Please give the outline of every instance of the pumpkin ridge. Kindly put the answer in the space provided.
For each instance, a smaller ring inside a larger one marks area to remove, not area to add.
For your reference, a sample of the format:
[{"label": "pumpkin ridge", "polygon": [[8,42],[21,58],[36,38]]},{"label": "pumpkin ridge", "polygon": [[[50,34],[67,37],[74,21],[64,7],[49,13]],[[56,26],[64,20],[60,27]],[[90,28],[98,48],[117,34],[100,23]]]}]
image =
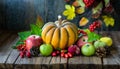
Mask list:
[{"label": "pumpkin ridge", "polygon": [[46,39],[47,38],[45,38],[48,31],[54,27],[56,26],[51,26],[53,25],[46,27],[42,30],[42,38],[45,43]]},{"label": "pumpkin ridge", "polygon": [[63,26],[67,25],[71,25],[74,26],[74,27],[77,31],[77,26],[74,24],[70,22],[67,22],[63,24]]},{"label": "pumpkin ridge", "polygon": [[78,34],[77,35],[77,30],[73,27],[70,25],[69,25],[73,31],[75,35],[75,41],[74,42],[78,41],[77,40]]},{"label": "pumpkin ridge", "polygon": [[50,29],[49,32],[46,33],[46,35],[45,39],[47,44],[50,44],[51,42],[52,37],[54,32],[56,28],[54,27]]},{"label": "pumpkin ridge", "polygon": [[69,37],[68,35],[69,39],[68,40],[68,45],[66,46],[69,46],[74,43],[75,39],[75,35],[72,30],[68,25],[64,26],[68,32]]},{"label": "pumpkin ridge", "polygon": [[76,34],[72,27],[71,28],[71,24],[70,27],[71,29],[74,33],[74,37],[75,35],[74,43],[76,40]]},{"label": "pumpkin ridge", "polygon": [[59,47],[58,44],[59,46],[59,38],[60,34],[59,36],[60,29],[58,28],[56,28],[53,34],[52,38],[51,43],[55,49]]},{"label": "pumpkin ridge", "polygon": [[66,47],[68,40],[68,35],[67,37],[68,34],[66,28],[62,27],[60,30],[60,46],[58,46],[62,49],[64,49]]},{"label": "pumpkin ridge", "polygon": [[49,22],[45,24],[42,28],[42,30],[47,27],[50,26],[56,26],[53,22]]}]

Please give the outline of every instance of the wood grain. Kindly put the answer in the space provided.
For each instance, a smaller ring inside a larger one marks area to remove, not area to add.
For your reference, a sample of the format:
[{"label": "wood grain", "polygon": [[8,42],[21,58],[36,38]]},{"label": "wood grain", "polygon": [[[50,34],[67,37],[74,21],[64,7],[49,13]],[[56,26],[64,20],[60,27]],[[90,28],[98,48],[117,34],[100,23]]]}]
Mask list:
[{"label": "wood grain", "polygon": [[98,69],[102,69],[102,63],[100,58],[96,57],[92,56],[94,57],[87,57],[81,56],[77,57],[78,56],[71,58],[70,58],[68,62],[68,68],[71,69],[83,69],[81,68],[88,69],[94,69],[92,68]]},{"label": "wood grain", "polygon": [[50,69],[50,64],[52,57],[44,57],[42,63],[41,67],[43,68],[41,69]]},{"label": "wood grain", "polygon": [[40,57],[28,58],[27,57],[23,58],[20,57],[16,60],[15,65],[15,69],[40,69],[41,68],[42,60],[43,62],[43,57]]},{"label": "wood grain", "polygon": [[113,40],[113,45],[111,51],[111,56],[110,54],[107,58],[103,58],[103,65],[104,69],[109,69],[107,68],[112,69],[120,69],[120,42],[119,44],[120,37],[119,33],[120,35],[120,33],[116,32],[111,32],[111,36]]},{"label": "wood grain", "polygon": [[[16,44],[16,38],[17,36],[13,34],[12,33],[11,38],[10,36],[7,40],[6,38],[6,41],[4,41],[0,48],[0,67],[3,68],[7,67],[5,65],[5,63],[9,56],[11,51],[12,51],[11,45],[12,46],[15,42]],[[4,64],[4,67],[3,66]]]},{"label": "wood grain", "polygon": [[52,57],[50,64],[50,69],[60,69],[60,57]]}]

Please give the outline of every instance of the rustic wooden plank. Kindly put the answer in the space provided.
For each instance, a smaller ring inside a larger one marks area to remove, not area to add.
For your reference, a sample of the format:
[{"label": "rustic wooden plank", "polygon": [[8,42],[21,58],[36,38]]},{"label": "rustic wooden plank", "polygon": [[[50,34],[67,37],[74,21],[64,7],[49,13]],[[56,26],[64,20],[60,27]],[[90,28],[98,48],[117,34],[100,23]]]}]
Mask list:
[{"label": "rustic wooden plank", "polygon": [[24,57],[26,58],[21,58],[19,57],[16,61],[14,67],[15,65],[15,69],[41,69],[41,65],[43,60],[43,57],[36,57],[30,58]]},{"label": "rustic wooden plank", "polygon": [[17,60],[19,56],[19,52],[16,50],[12,50],[5,64],[6,64],[6,68],[13,69],[14,68],[14,64],[16,60]]},{"label": "rustic wooden plank", "polygon": [[112,48],[111,51],[111,56],[110,54],[107,58],[103,58],[103,68],[105,69],[109,69],[107,68],[112,69],[120,69],[120,42],[119,44],[120,40],[120,32],[112,32],[110,33],[113,40],[113,46],[110,48]]},{"label": "rustic wooden plank", "polygon": [[[9,56],[11,51],[12,51],[11,47],[16,41],[17,34],[16,36],[16,34],[12,34],[11,37],[10,36],[8,40],[7,40],[1,45],[0,50],[0,68],[4,68],[5,68],[5,63],[8,58],[8,56]],[[3,66],[4,66],[4,67],[3,67]]]},{"label": "rustic wooden plank", "polygon": [[[17,59],[19,55],[19,52],[17,50],[13,49],[12,50],[9,56],[8,55],[8,60],[7,58],[5,65],[6,63],[6,68],[11,68],[11,69],[15,67],[13,65],[14,63]],[[19,39],[19,37],[17,37],[15,41],[17,42]],[[12,44],[15,45],[15,44],[16,43]]]},{"label": "rustic wooden plank", "polygon": [[53,57],[44,57],[42,63],[41,67],[43,68],[41,69],[49,69],[50,67],[50,65],[49,65],[52,58]]},{"label": "rustic wooden plank", "polygon": [[67,62],[68,64],[68,59],[66,58],[61,57],[60,62],[60,69],[67,69],[68,68],[67,64],[68,66]]},{"label": "rustic wooden plank", "polygon": [[60,69],[60,57],[58,56],[56,57],[52,57],[50,64],[50,69]]},{"label": "rustic wooden plank", "polygon": [[71,58],[68,60],[68,69],[83,69],[81,68],[88,69],[102,69],[102,63],[100,58],[96,57],[92,56],[94,57],[92,57],[78,56]]}]

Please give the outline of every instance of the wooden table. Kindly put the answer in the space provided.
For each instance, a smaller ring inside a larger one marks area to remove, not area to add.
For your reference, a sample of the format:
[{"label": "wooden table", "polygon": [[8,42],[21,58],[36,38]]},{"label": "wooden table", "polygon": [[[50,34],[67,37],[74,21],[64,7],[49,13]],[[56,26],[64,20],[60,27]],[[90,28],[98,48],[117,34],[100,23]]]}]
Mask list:
[{"label": "wooden table", "polygon": [[18,34],[14,32],[0,31],[0,69],[81,69],[79,68],[84,69],[120,69],[120,32],[116,31],[111,31],[109,35],[113,38],[113,42],[114,42],[111,52],[111,55],[107,56],[109,57],[103,58],[104,59],[95,56],[89,57],[81,56],[77,56],[69,59],[58,57],[40,57],[26,58],[22,58],[22,60],[19,56],[19,52],[16,50],[14,50],[10,47],[13,46],[19,39]]}]

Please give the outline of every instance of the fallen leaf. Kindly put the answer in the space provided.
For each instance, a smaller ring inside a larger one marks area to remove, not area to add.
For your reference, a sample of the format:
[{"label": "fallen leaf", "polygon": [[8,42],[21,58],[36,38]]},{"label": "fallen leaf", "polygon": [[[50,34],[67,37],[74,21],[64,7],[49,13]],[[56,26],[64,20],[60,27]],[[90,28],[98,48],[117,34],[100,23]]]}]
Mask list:
[{"label": "fallen leaf", "polygon": [[36,25],[40,28],[42,28],[42,27],[44,24],[42,17],[38,16],[36,21]]},{"label": "fallen leaf", "polygon": [[81,14],[85,12],[85,7],[78,7],[80,8],[76,8],[76,12],[77,14]]},{"label": "fallen leaf", "polygon": [[86,17],[82,17],[80,21],[79,22],[79,26],[85,26],[89,21]]},{"label": "fallen leaf", "polygon": [[79,2],[77,0],[73,2],[72,5],[76,7],[80,6]]}]

